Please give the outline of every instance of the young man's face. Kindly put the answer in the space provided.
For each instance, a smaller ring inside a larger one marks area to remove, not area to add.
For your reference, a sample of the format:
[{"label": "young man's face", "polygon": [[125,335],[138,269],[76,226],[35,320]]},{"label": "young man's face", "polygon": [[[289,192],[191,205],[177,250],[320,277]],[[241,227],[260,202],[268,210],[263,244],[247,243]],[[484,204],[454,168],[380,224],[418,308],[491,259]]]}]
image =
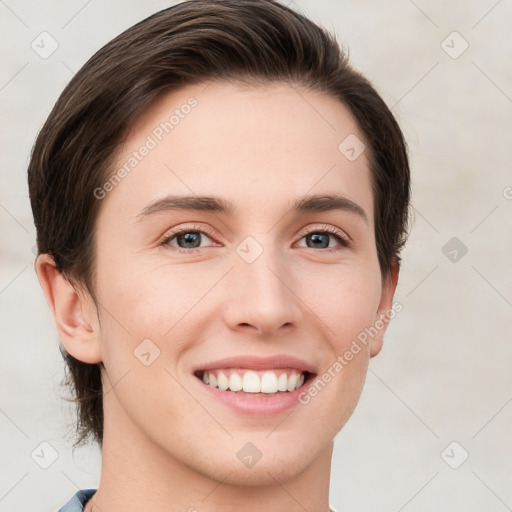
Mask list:
[{"label": "young man's face", "polygon": [[[352,134],[363,137],[348,110],[339,102],[327,96],[278,84],[242,89],[230,84],[203,84],[166,95],[153,105],[137,123],[118,157],[116,171],[126,163],[130,172],[104,196],[97,222],[95,276],[99,321],[91,311],[89,317],[94,333],[91,344],[99,348],[108,376],[104,375],[105,442],[126,443],[126,449],[172,466],[177,464],[224,482],[255,484],[289,479],[331,452],[331,442],[351,414],[360,396],[370,357],[380,351],[383,331],[354,348],[353,342],[390,310],[396,279],[381,281],[374,232],[374,209],[367,152],[354,159],[354,152],[339,144]],[[293,374],[314,373],[299,389],[266,396],[216,389],[200,380],[205,367],[225,386],[223,375],[234,387],[245,378],[246,386],[295,387]],[[209,197],[232,205],[232,211],[171,208],[171,197]],[[346,200],[339,209],[295,210],[294,204],[311,196],[337,196]],[[310,386],[329,369],[331,378],[314,393]],[[189,233],[172,237],[177,229]],[[352,358],[343,355],[352,348]]]}]

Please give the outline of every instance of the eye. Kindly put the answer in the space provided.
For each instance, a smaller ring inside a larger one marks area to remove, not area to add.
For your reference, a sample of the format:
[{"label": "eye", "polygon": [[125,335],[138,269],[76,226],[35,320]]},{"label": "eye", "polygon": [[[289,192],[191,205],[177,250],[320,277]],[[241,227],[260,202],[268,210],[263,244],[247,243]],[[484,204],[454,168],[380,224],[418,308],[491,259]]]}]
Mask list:
[{"label": "eye", "polygon": [[329,249],[329,244],[331,239],[335,239],[339,246],[344,247],[350,247],[350,241],[348,236],[340,230],[325,225],[323,228],[310,231],[303,236],[301,240],[306,239],[306,247],[317,249]]},{"label": "eye", "polygon": [[211,240],[211,234],[204,228],[199,229],[197,226],[191,226],[178,229],[166,235],[164,239],[162,240],[161,245],[174,248],[177,250],[184,252],[192,252],[200,248],[203,236]]},{"label": "eye", "polygon": [[[185,253],[193,252],[205,247],[200,245],[204,237],[211,241],[214,236],[210,231],[203,226],[195,226],[183,227],[175,230],[165,236],[160,245]],[[301,240],[306,240],[306,247],[316,249],[327,249],[338,250],[341,248],[351,246],[350,239],[343,231],[329,226],[324,226],[320,229],[312,230],[303,235]],[[338,247],[328,247],[333,238],[338,243]]]}]

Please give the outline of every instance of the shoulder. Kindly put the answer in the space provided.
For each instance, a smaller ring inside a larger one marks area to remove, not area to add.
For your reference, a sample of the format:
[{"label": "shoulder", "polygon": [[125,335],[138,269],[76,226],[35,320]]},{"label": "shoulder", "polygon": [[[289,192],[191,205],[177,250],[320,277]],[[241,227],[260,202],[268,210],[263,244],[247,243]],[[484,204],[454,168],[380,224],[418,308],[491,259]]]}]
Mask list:
[{"label": "shoulder", "polygon": [[83,489],[76,492],[66,504],[56,512],[82,512],[85,504],[90,497],[95,493],[97,489]]}]

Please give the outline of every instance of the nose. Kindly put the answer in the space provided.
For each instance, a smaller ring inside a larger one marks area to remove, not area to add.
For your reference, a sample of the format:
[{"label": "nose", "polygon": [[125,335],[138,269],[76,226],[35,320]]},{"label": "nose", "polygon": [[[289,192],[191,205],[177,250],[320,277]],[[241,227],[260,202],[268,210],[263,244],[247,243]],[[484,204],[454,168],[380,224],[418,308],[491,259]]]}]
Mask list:
[{"label": "nose", "polygon": [[240,330],[254,331],[261,336],[275,335],[281,330],[286,330],[298,325],[303,315],[301,307],[303,303],[294,290],[294,280],[289,268],[283,258],[266,249],[254,262],[249,263],[236,255],[233,269],[229,274],[229,281],[226,291],[226,299],[222,308],[225,321],[233,331]]}]

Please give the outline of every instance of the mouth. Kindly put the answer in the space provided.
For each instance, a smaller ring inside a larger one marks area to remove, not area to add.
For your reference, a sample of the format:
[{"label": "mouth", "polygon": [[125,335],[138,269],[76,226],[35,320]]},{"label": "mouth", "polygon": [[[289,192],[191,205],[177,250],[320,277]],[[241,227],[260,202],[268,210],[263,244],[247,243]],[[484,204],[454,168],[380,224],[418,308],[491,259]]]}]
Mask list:
[{"label": "mouth", "polygon": [[313,373],[295,368],[281,368],[275,369],[257,370],[245,368],[217,368],[219,369],[199,370],[194,372],[194,376],[207,386],[218,389],[219,391],[255,397],[271,397],[291,393],[303,387],[314,377]]},{"label": "mouth", "polygon": [[317,368],[306,359],[301,359],[284,354],[265,357],[251,355],[243,355],[225,358],[200,365],[192,370],[193,380],[197,383],[197,387],[207,400],[211,400],[223,407],[227,407],[239,414],[248,415],[254,418],[274,417],[300,404],[300,396],[312,383],[316,374]]}]

